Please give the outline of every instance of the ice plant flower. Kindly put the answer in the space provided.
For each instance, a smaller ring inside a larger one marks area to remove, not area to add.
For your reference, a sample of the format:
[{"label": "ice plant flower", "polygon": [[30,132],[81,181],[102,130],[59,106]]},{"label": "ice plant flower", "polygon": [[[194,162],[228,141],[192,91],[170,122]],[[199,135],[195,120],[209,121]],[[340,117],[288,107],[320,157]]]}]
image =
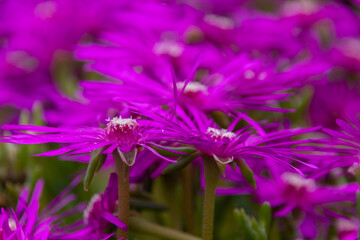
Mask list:
[{"label": "ice plant flower", "polygon": [[[170,141],[173,141],[193,146],[201,153],[214,158],[219,164],[226,164],[236,160],[257,157],[269,160],[288,167],[298,172],[301,172],[298,168],[293,166],[292,162],[296,162],[298,166],[306,166],[312,168],[317,168],[309,162],[317,153],[309,153],[305,154],[305,152],[320,151],[324,152],[330,150],[324,146],[315,146],[316,143],[327,143],[328,141],[324,139],[313,139],[291,140],[292,137],[317,131],[321,127],[316,127],[304,129],[298,128],[266,132],[257,122],[249,120],[247,116],[239,113],[227,129],[220,128],[212,119],[208,118],[205,114],[194,109],[191,113],[187,113],[178,106],[177,111],[178,117],[172,122],[168,122],[163,125],[168,127],[164,129],[165,138]],[[142,110],[144,115],[148,115],[153,119],[159,122],[166,121],[164,118],[149,111]],[[251,124],[246,127],[235,130],[236,126],[242,119]]]},{"label": "ice plant flower", "polygon": [[93,195],[93,196],[87,205],[83,210],[83,218],[76,223],[79,225],[73,224],[70,232],[66,236],[62,236],[58,233],[51,235],[55,239],[74,239],[81,236],[85,236],[84,240],[85,239],[102,239],[109,236],[114,234],[105,233],[109,226],[113,224],[115,226],[126,230],[127,226],[117,218],[114,214],[116,207],[116,203],[118,195],[117,182],[117,177],[115,173],[112,173],[110,176],[109,181],[104,193],[98,194]]},{"label": "ice plant flower", "polygon": [[[64,225],[64,219],[67,217],[72,216],[81,212],[85,209],[83,204],[76,204],[71,210],[62,210],[77,198],[73,194],[68,194],[81,179],[78,177],[73,180],[71,184],[46,206],[40,210],[40,198],[44,184],[43,179],[37,182],[30,198],[30,191],[26,188],[20,193],[18,203],[15,211],[10,209],[1,209],[0,216],[0,238],[3,239],[26,240],[31,239],[35,240],[52,239],[73,239],[74,229],[79,230],[79,227],[76,222],[70,224]],[[82,239],[88,239],[90,232],[83,229],[77,232],[75,236]],[[92,233],[94,238],[99,238],[99,235]]]},{"label": "ice plant flower", "polygon": [[111,173],[109,180],[108,185],[103,193],[94,195],[88,205],[84,212],[84,222],[91,228],[97,229],[99,231],[105,229],[109,222],[113,222],[117,226],[123,228],[127,227],[117,218],[113,214],[116,209],[116,203],[118,195],[117,180],[117,176],[115,173]]},{"label": "ice plant flower", "polygon": [[[75,154],[85,154],[100,148],[103,154],[110,154],[115,151],[117,151],[122,160],[126,165],[130,166],[134,164],[137,153],[137,148],[142,147],[146,148],[163,158],[147,145],[147,142],[152,141],[153,137],[157,137],[161,130],[157,128],[157,124],[148,120],[135,119],[131,118],[123,118],[120,116],[109,119],[105,128],[87,127],[50,127],[36,126],[14,125],[3,125],[2,130],[20,131],[19,134],[11,135],[2,137],[2,142],[6,142],[20,144],[40,144],[53,142],[63,144],[57,149],[35,155],[38,156],[56,156],[64,154],[74,155]],[[28,131],[42,134],[21,133],[22,131]],[[125,157],[124,153],[132,153],[130,157]]]},{"label": "ice plant flower", "polygon": [[[348,114],[352,114],[353,115],[359,112],[360,99],[360,95],[357,89],[357,85],[353,86],[353,85],[344,81],[336,81],[314,86],[314,94],[311,101],[309,110],[310,118],[311,122],[315,125],[321,125],[324,127],[334,129],[338,127],[336,123],[336,119],[345,119]],[[339,96],[336,98],[328,96],[334,96]]]},{"label": "ice plant flower", "polygon": [[39,201],[43,186],[43,181],[39,181],[36,185],[35,189],[29,202],[28,203],[29,192],[27,189],[23,190],[19,198],[19,202],[17,208],[15,212],[10,210],[1,209],[0,218],[0,239],[14,239],[18,240],[33,239],[47,239],[49,235],[53,221],[46,220],[42,222],[38,221]]},{"label": "ice plant flower", "polygon": [[279,71],[275,65],[266,64],[265,61],[252,59],[249,54],[239,54],[210,72],[201,78],[195,78],[196,74],[202,70],[201,64],[205,56],[200,56],[194,63],[191,70],[187,71],[186,78],[170,75],[169,70],[173,66],[167,62],[163,71],[159,74],[154,76],[146,71],[138,71],[128,66],[120,68],[116,58],[106,61],[101,59],[89,64],[89,68],[111,79],[111,81],[103,82],[85,81],[80,84],[84,89],[84,96],[91,101],[100,95],[107,98],[111,97],[116,101],[123,103],[133,102],[138,103],[147,103],[154,106],[163,105],[172,106],[177,104],[184,108],[195,107],[202,111],[208,112],[215,111],[232,112],[242,110],[251,110],[287,112],[292,110],[280,108],[277,103],[288,100],[292,90],[296,87],[305,85],[310,79],[318,79],[329,67],[323,62],[303,62]]},{"label": "ice plant flower", "polygon": [[7,104],[12,106],[30,109],[32,105],[35,101],[42,101],[56,105],[57,98],[63,97],[55,83],[53,72],[57,70],[54,63],[64,55],[70,55],[77,43],[84,39],[86,35],[95,37],[103,30],[113,25],[114,10],[115,6],[119,7],[123,3],[107,0],[102,2],[94,1],[86,1],[87,7],[83,7],[84,0],[69,1],[45,0],[32,2],[13,0],[1,2],[0,8],[2,13],[0,32],[1,38],[7,43],[1,46],[0,57],[0,67],[1,71],[0,78],[0,104]]},{"label": "ice plant flower", "polygon": [[283,217],[287,215],[292,211],[296,209],[300,209],[302,214],[299,225],[300,230],[303,237],[312,238],[316,237],[318,229],[322,225],[329,226],[331,218],[345,218],[347,214],[337,212],[344,210],[339,203],[342,202],[347,202],[354,203],[355,199],[355,195],[359,188],[358,184],[353,183],[336,186],[320,186],[316,181],[316,179],[306,178],[300,175],[286,172],[279,176],[275,175],[273,180],[265,179],[266,178],[259,179],[259,187],[257,194],[261,202],[269,202],[272,207],[279,207],[275,214],[278,217]]},{"label": "ice plant flower", "polygon": [[340,129],[339,131],[334,130],[330,129],[325,129],[323,130],[334,138],[332,139],[335,144],[338,144],[346,146],[353,150],[352,153],[353,153],[355,157],[359,158],[360,154],[360,121],[356,115],[354,114],[347,114],[347,121],[345,121],[341,119],[337,119],[336,122]]},{"label": "ice plant flower", "polygon": [[350,240],[357,239],[358,237],[359,227],[359,223],[357,219],[338,219],[337,224],[336,224],[338,232],[338,236],[339,240]]}]

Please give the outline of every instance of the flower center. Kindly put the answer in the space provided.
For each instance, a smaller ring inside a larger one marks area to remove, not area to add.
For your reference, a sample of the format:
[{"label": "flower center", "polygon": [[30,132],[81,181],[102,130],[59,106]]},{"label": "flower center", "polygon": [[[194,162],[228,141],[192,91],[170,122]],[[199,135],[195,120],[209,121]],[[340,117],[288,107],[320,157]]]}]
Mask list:
[{"label": "flower center", "polygon": [[233,132],[229,132],[224,129],[217,129],[210,127],[207,130],[206,134],[215,142],[222,141],[229,141],[235,138],[236,136]]},{"label": "flower center", "polygon": [[8,225],[12,232],[13,230],[13,232],[16,231],[17,227],[17,226],[16,222],[13,218],[9,218],[8,221]]},{"label": "flower center", "polygon": [[[204,100],[208,95],[207,86],[204,85],[198,82],[189,82],[182,93],[183,94],[181,95],[186,97],[181,99],[185,101],[184,103],[191,104],[197,106],[203,106],[204,104]],[[185,84],[185,82],[178,82],[176,86],[179,92],[182,90]]]},{"label": "flower center", "polygon": [[36,16],[42,19],[48,19],[52,17],[55,13],[57,10],[57,6],[56,2],[52,1],[46,1],[40,3],[35,7],[34,12],[35,16]]},{"label": "flower center", "polygon": [[360,55],[359,57],[360,51],[360,41],[356,39],[352,38],[344,38],[338,46],[339,49],[345,56],[356,59],[356,60],[360,60]]},{"label": "flower center", "polygon": [[167,40],[155,44],[153,48],[154,53],[158,55],[162,55],[167,54],[170,56],[175,57],[180,57],[184,50],[184,47],[179,43],[172,41]]},{"label": "flower center", "polygon": [[[205,94],[206,92],[207,94],[207,87],[204,85],[198,82],[189,82],[186,86],[184,90],[184,94],[195,94],[200,92]],[[180,90],[184,87],[185,83],[186,82],[178,82],[176,85],[178,90]]]},{"label": "flower center", "polygon": [[236,26],[235,25],[232,19],[224,16],[217,15],[211,14],[209,14],[204,16],[204,21],[209,24],[213,26],[215,26],[221,29],[226,30],[232,29]]},{"label": "flower center", "polygon": [[6,61],[10,64],[20,69],[30,72],[34,71],[38,65],[38,61],[27,53],[23,51],[10,51],[12,52],[8,52],[6,56]]},{"label": "flower center", "polygon": [[140,137],[139,130],[140,132],[140,127],[136,120],[135,119],[127,118],[115,117],[106,121],[109,121],[105,129],[106,134],[108,138],[112,141],[117,141],[124,145],[134,144],[137,143]]},{"label": "flower center", "polygon": [[290,173],[286,173],[282,175],[282,178],[283,180],[288,186],[297,191],[301,191],[312,192],[316,189],[316,185],[314,180],[312,179],[306,179],[299,175]]}]

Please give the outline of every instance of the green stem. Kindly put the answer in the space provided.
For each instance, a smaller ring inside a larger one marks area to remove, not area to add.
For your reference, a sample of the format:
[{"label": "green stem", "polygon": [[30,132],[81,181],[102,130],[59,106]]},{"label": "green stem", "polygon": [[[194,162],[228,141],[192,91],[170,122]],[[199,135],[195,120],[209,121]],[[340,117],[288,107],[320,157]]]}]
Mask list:
[{"label": "green stem", "polygon": [[155,180],[154,189],[155,201],[161,204],[166,205],[167,210],[160,213],[161,220],[161,224],[167,227],[175,228],[179,228],[180,224],[178,211],[177,186],[177,181],[172,173],[167,175],[161,176]]},{"label": "green stem", "polygon": [[161,238],[169,240],[201,240],[201,238],[173,229],[161,226],[154,223],[148,221],[138,216],[131,216],[129,220],[130,228],[130,229],[144,234]]},{"label": "green stem", "polygon": [[168,226],[172,228],[179,228],[180,223],[179,218],[178,210],[178,206],[177,201],[178,203],[177,194],[177,181],[174,175],[170,174],[162,176],[163,195],[165,203],[168,208],[167,217],[169,225]]},{"label": "green stem", "polygon": [[185,223],[184,221],[185,226],[185,230],[189,233],[194,234],[195,232],[195,227],[193,209],[193,198],[192,177],[192,169],[191,164],[189,165],[183,169],[183,201],[184,217]]},{"label": "green stem", "polygon": [[[114,151],[113,154],[116,170],[118,177],[118,218],[124,223],[128,226],[129,222],[130,201],[129,184],[129,173],[130,167],[123,162],[116,151]],[[122,239],[120,238],[128,239],[128,233],[119,227],[117,230],[117,239]]]},{"label": "green stem", "polygon": [[203,208],[202,230],[202,234],[203,240],[212,240],[213,238],[214,212],[215,204],[215,199],[216,187],[220,174],[220,172],[215,160],[209,157],[203,157],[204,168],[205,178],[205,188]]}]

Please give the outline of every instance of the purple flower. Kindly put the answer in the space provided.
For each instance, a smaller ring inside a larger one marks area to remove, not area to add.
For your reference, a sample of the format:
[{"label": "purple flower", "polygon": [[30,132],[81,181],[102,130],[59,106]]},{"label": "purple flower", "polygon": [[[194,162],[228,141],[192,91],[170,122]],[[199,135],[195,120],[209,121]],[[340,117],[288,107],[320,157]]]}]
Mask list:
[{"label": "purple flower", "polygon": [[[269,160],[283,165],[301,173],[299,169],[290,163],[295,162],[311,168],[317,168],[311,162],[311,158],[316,158],[316,151],[325,152],[329,150],[329,148],[314,145],[317,143],[327,143],[328,141],[324,139],[315,139],[291,140],[292,137],[312,132],[321,129],[318,127],[303,129],[286,129],[267,133],[261,128],[259,124],[243,114],[238,113],[233,121],[227,129],[222,129],[211,119],[207,118],[205,114],[194,109],[190,114],[186,113],[178,106],[177,111],[178,117],[171,122],[165,119],[161,116],[144,109],[140,110],[145,115],[159,122],[166,122],[164,132],[164,139],[181,143],[193,146],[201,153],[213,157],[219,164],[226,164],[242,158],[246,160],[248,158],[257,157]],[[252,125],[235,130],[236,125],[243,119]],[[256,131],[250,130],[252,126]],[[305,153],[310,151],[315,153]]]},{"label": "purple flower", "polygon": [[71,224],[71,229],[67,229],[68,233],[66,235],[62,236],[59,232],[51,235],[53,239],[73,239],[77,238],[88,239],[102,239],[110,236],[114,234],[106,233],[106,229],[112,224],[127,231],[127,226],[117,218],[114,214],[116,207],[116,203],[118,198],[117,177],[115,173],[112,173],[110,176],[109,181],[104,193],[94,195],[83,211],[83,218],[75,224]]},{"label": "purple flower", "polygon": [[[77,227],[75,223],[64,225],[64,218],[82,212],[84,209],[84,204],[76,204],[71,210],[63,210],[63,208],[75,200],[75,196],[69,193],[79,182],[80,178],[75,178],[71,184],[64,190],[43,209],[39,211],[40,205],[39,201],[44,183],[41,179],[37,182],[31,197],[29,197],[30,193],[28,189],[25,189],[20,193],[18,203],[15,211],[8,209],[1,209],[0,218],[0,239],[10,239],[23,240],[32,239],[36,240],[51,239],[72,239],[68,238],[72,233],[73,228]],[[82,234],[77,235],[79,238],[84,239],[88,236],[89,232],[82,231]]]},{"label": "purple flower", "polygon": [[[340,81],[336,82],[333,82],[322,85],[315,85],[314,88],[315,91],[311,101],[310,106],[309,112],[311,121],[314,125],[321,125],[328,128],[337,128],[336,121],[338,118],[342,119],[346,118],[347,114],[355,114],[360,112],[360,94],[359,90],[357,86],[352,86],[344,81]],[[330,96],[338,96],[336,98]]]},{"label": "purple flower", "polygon": [[42,221],[38,221],[39,201],[43,186],[43,181],[38,181],[35,187],[31,198],[28,203],[29,192],[27,189],[23,190],[19,197],[18,205],[15,213],[13,210],[9,210],[1,209],[0,220],[0,239],[12,239],[23,240],[31,238],[32,239],[46,239],[48,238],[51,227],[50,227],[53,221],[46,220]]},{"label": "purple flower", "polygon": [[[38,154],[35,156],[55,156],[65,154],[73,155],[74,154],[85,154],[100,148],[103,154],[109,154],[116,150],[124,162],[130,166],[134,164],[137,153],[137,147],[143,147],[148,149],[160,157],[164,158],[147,145],[148,142],[158,139],[162,132],[157,123],[146,120],[127,118],[120,117],[109,118],[106,128],[84,127],[45,127],[39,126],[5,125],[1,128],[4,130],[37,132],[42,134],[38,134],[20,133],[16,135],[6,136],[0,141],[19,144],[39,144],[52,142],[64,144],[58,149],[49,151],[44,153]],[[131,152],[133,153],[131,158],[126,158],[123,153]]]},{"label": "purple flower", "polygon": [[347,121],[345,121],[341,119],[337,119],[336,122],[340,128],[340,131],[330,130],[332,129],[324,129],[324,131],[332,136],[335,144],[338,144],[346,146],[352,149],[354,149],[353,154],[357,156],[358,158],[360,151],[360,120],[355,116],[357,115],[347,114]]},{"label": "purple flower", "polygon": [[301,232],[304,237],[312,238],[316,237],[318,229],[320,229],[322,225],[329,226],[331,218],[346,218],[345,212],[344,215],[334,210],[343,211],[347,209],[341,206],[339,202],[349,202],[353,203],[355,200],[355,193],[359,188],[358,184],[353,183],[336,186],[318,186],[315,179],[308,178],[292,173],[286,172],[279,176],[274,176],[274,180],[259,179],[257,194],[261,202],[267,201],[274,207],[278,208],[274,215],[278,217],[283,217],[287,215],[295,209],[301,210],[302,214],[299,226]]},{"label": "purple flower", "polygon": [[331,51],[329,55],[329,59],[332,64],[338,66],[340,66],[349,71],[353,71],[355,72],[359,71],[360,67],[360,59],[359,55],[360,51],[360,42],[358,39],[358,37],[354,38],[348,37],[350,38],[343,38],[338,41],[335,45]]},{"label": "purple flower", "polygon": [[358,220],[354,219],[338,219],[336,223],[337,228],[338,232],[338,236],[339,240],[353,240],[358,238],[359,224]]},{"label": "purple flower", "polygon": [[217,70],[197,81],[194,80],[194,75],[201,62],[204,57],[200,57],[194,65],[187,78],[181,81],[175,80],[173,76],[164,73],[165,77],[161,78],[154,78],[150,77],[144,72],[139,73],[135,70],[128,68],[118,68],[116,64],[106,63],[101,61],[93,63],[90,67],[98,72],[116,80],[111,82],[91,82],[87,81],[80,84],[84,87],[84,96],[90,100],[103,97],[107,98],[111,97],[116,101],[123,103],[135,102],[136,103],[146,103],[157,106],[162,105],[173,106],[177,104],[186,109],[194,107],[202,111],[210,112],[217,111],[232,112],[239,109],[246,110],[253,110],[286,112],[290,110],[280,108],[276,105],[281,101],[285,101],[290,94],[289,90],[297,86],[303,85],[306,81],[322,73],[328,69],[327,65],[322,63],[312,63],[311,67],[308,63],[304,63],[293,66],[281,72],[276,71],[273,66],[266,66],[264,62],[259,60],[252,60],[248,55],[240,55]]}]

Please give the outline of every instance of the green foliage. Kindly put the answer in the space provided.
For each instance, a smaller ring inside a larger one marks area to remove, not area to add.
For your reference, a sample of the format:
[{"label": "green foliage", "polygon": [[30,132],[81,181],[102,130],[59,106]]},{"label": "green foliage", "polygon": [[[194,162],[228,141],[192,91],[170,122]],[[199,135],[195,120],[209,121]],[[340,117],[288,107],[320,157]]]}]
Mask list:
[{"label": "green foliage", "polygon": [[95,173],[99,170],[105,161],[106,157],[106,155],[102,154],[103,148],[102,148],[92,151],[91,156],[90,162],[89,162],[86,173],[84,179],[84,190],[87,191]]},{"label": "green foliage", "polygon": [[257,188],[256,185],[254,174],[252,170],[251,169],[243,159],[239,159],[241,160],[237,160],[236,163],[240,169],[242,174],[245,179],[252,187],[256,189]]},{"label": "green foliage", "polygon": [[234,212],[235,219],[238,226],[240,234],[239,233],[240,240],[264,240],[268,239],[268,235],[270,227],[271,221],[271,208],[268,203],[264,203],[261,207],[258,222],[254,217],[246,215],[244,209],[235,209]]},{"label": "green foliage", "polygon": [[196,154],[189,154],[185,156],[180,156],[177,160],[177,162],[169,164],[162,172],[162,174],[169,174],[180,170],[184,168],[200,155]]}]

